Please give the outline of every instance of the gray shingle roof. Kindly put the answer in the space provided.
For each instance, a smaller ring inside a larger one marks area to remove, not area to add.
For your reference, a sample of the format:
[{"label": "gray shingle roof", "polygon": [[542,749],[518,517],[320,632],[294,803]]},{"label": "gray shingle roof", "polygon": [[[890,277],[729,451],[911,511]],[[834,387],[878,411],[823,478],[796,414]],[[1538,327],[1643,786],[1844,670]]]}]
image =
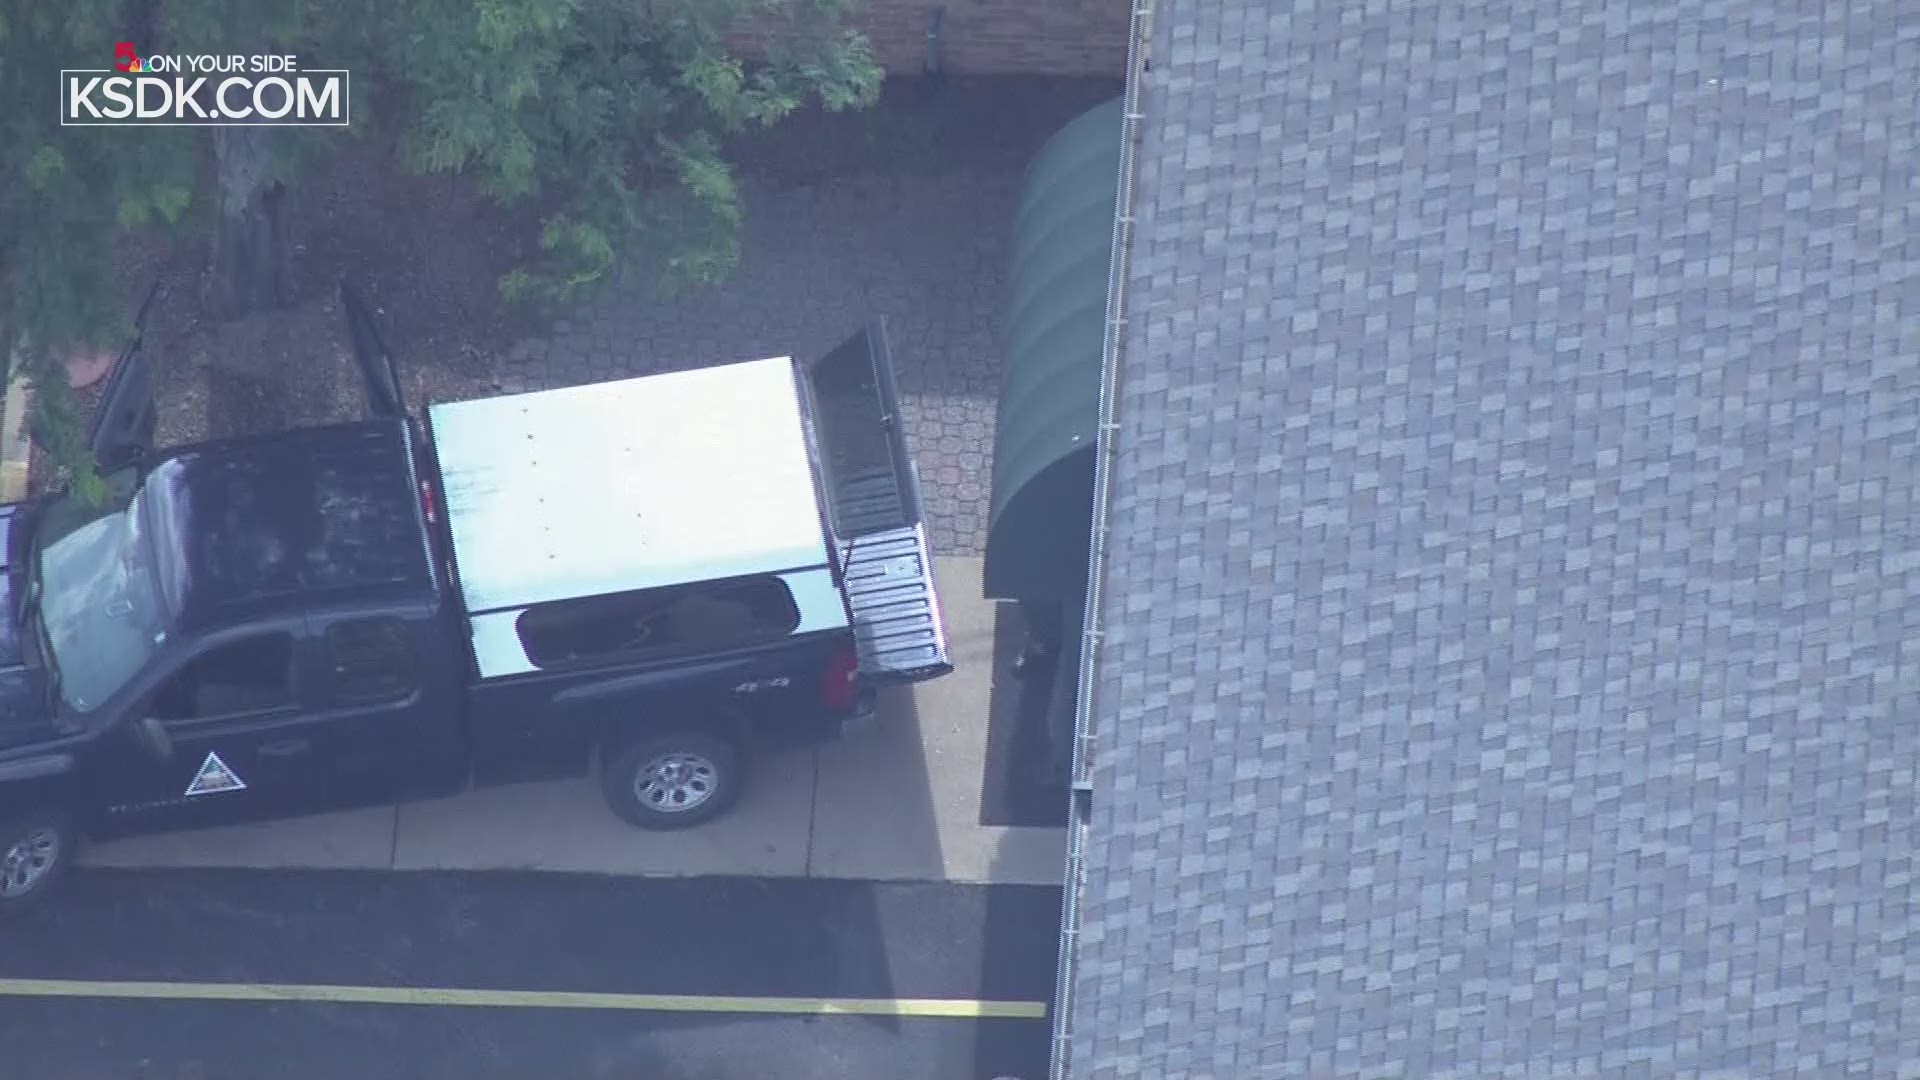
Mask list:
[{"label": "gray shingle roof", "polygon": [[1920,1076],[1920,915],[1913,878],[1920,743],[1920,364],[1919,20],[1908,3],[1573,0],[1542,4],[1412,0],[1157,0],[1149,55],[1099,661],[1095,670],[1093,794],[1071,1024],[1073,1077]]}]

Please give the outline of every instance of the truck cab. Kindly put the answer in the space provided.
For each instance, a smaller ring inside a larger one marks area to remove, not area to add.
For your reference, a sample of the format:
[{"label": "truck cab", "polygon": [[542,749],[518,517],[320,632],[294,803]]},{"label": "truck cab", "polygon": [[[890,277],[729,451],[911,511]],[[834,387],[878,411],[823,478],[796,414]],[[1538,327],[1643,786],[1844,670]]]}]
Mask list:
[{"label": "truck cab", "polygon": [[6,551],[5,631],[0,633],[0,912],[44,896],[84,838],[193,827],[450,794],[467,786],[594,771],[611,810],[642,828],[690,828],[725,812],[738,797],[757,749],[828,738],[871,709],[876,686],[935,678],[950,670],[915,468],[903,435],[884,323],[813,363],[780,357],[406,410],[396,369],[363,304],[343,287],[343,306],[370,403],[361,421],[155,451],[148,363],[136,339],[112,373],[92,435],[110,493],[102,504],[65,492],[0,509]]}]

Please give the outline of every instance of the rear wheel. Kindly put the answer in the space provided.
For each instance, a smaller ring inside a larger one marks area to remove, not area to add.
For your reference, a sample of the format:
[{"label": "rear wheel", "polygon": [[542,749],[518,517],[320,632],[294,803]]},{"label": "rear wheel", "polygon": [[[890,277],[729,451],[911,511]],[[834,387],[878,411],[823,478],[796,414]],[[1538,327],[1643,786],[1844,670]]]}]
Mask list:
[{"label": "rear wheel", "polygon": [[681,829],[701,824],[724,814],[738,800],[744,780],[742,753],[731,742],[706,732],[687,730],[645,736],[616,748],[605,760],[600,777],[603,795],[614,813],[632,825],[653,830]]},{"label": "rear wheel", "polygon": [[0,914],[13,914],[37,903],[55,887],[72,862],[76,839],[66,818],[52,814],[31,814],[0,823]]}]

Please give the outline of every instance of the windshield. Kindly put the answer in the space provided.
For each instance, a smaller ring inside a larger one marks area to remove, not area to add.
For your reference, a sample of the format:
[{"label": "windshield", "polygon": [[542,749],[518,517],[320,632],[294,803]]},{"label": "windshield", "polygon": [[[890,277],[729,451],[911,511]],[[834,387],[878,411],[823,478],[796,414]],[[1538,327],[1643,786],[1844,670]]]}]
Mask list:
[{"label": "windshield", "polygon": [[39,550],[40,604],[62,700],[76,711],[90,712],[124,686],[166,641],[166,627],[149,546],[140,527],[141,494],[137,493],[118,511],[90,520]]}]

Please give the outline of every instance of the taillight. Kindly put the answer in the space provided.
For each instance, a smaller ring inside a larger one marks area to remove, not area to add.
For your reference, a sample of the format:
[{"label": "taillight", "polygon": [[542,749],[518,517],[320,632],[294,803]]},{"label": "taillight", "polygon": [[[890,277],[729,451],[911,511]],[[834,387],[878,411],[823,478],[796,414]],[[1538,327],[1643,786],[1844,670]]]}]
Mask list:
[{"label": "taillight", "polygon": [[421,503],[425,519],[430,524],[435,523],[435,505],[430,484],[426,481],[420,482]]},{"label": "taillight", "polygon": [[851,707],[855,701],[858,689],[858,657],[856,649],[849,646],[836,652],[828,662],[821,690],[822,702],[831,710],[843,710]]}]

